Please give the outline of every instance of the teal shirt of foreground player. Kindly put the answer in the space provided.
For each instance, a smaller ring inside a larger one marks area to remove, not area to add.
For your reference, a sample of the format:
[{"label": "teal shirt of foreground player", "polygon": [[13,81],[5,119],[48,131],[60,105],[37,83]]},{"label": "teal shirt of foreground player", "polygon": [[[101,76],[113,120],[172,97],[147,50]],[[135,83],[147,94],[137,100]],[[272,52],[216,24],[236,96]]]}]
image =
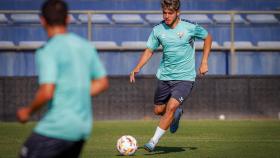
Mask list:
[{"label": "teal shirt of foreground player", "polygon": [[195,50],[194,43],[195,39],[205,39],[209,33],[202,27],[194,23],[181,19],[174,29],[172,29],[163,22],[155,26],[152,31],[147,42],[147,47],[153,51],[157,49],[161,45],[163,49],[163,54],[160,65],[157,72],[157,78],[160,80],[179,80],[194,81],[196,76],[195,65]]},{"label": "teal shirt of foreground player", "polygon": [[36,52],[36,62],[38,70],[39,80],[39,84],[55,84],[55,90],[53,98],[48,104],[48,111],[35,128],[36,133],[50,137],[73,141],[75,141],[88,138],[92,128],[92,112],[90,90],[91,80],[103,77],[106,75],[105,70],[99,59],[98,55],[94,47],[87,41],[71,33],[57,35],[50,39],[45,46]]}]

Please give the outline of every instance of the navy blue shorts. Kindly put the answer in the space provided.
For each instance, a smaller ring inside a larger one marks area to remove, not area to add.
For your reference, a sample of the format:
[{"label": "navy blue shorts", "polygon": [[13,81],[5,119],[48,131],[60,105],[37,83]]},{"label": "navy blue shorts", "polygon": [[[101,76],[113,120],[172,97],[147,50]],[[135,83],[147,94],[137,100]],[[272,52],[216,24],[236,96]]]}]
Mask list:
[{"label": "navy blue shorts", "polygon": [[83,146],[84,142],[84,140],[76,141],[68,141],[60,139],[52,138],[44,136],[41,135],[33,132],[29,138],[26,141],[21,149],[19,157],[22,158],[78,158]]},{"label": "navy blue shorts", "polygon": [[184,102],[191,92],[192,89],[194,84],[194,81],[184,81],[178,80],[164,81],[158,80],[157,86],[154,97],[154,104],[156,105],[160,105],[167,104],[167,103],[171,97],[172,98],[176,99],[181,105]]}]

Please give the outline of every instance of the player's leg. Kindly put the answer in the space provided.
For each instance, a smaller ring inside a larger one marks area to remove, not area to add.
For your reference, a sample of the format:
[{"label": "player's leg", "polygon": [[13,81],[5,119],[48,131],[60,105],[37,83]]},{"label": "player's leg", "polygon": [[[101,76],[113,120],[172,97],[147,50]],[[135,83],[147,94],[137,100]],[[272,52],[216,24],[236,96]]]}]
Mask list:
[{"label": "player's leg", "polygon": [[[180,105],[184,104],[183,103],[187,98],[190,94],[193,87],[194,83],[193,81],[172,81],[171,86],[171,98],[172,98],[176,99],[179,103]],[[179,127],[179,121],[183,113],[183,109],[181,105],[176,110],[174,114],[174,117],[172,122],[170,126],[170,131],[171,133],[175,133]]]},{"label": "player's leg", "polygon": [[174,114],[173,120],[172,121],[170,125],[170,131],[171,133],[175,133],[179,127],[179,123],[180,119],[183,114],[183,110],[182,106],[179,106],[176,110]]},{"label": "player's leg", "polygon": [[145,143],[144,148],[148,151],[153,151],[160,138],[164,135],[165,131],[170,127],[170,129],[171,133],[172,133],[176,132],[179,126],[179,121],[181,116],[183,112],[183,110],[180,106],[189,95],[193,87],[194,82],[190,81],[169,81],[169,85],[171,88],[171,97],[168,102],[166,108],[165,113],[161,119],[158,127],[157,128],[155,133],[151,140],[146,144]]},{"label": "player's leg", "polygon": [[172,98],[170,98],[167,104],[165,114],[161,118],[159,124],[159,125],[156,130],[154,135],[147,144],[144,145],[144,148],[148,151],[153,151],[160,138],[164,135],[165,132],[169,127],[173,119],[174,114],[177,108],[180,104],[176,99]]},{"label": "player's leg", "polygon": [[157,115],[162,115],[160,116],[164,115],[164,114],[166,110],[166,105],[164,104],[160,105],[154,105],[154,114]]},{"label": "player's leg", "polygon": [[[157,115],[164,115],[166,110],[166,104],[170,97],[170,90],[169,81],[162,81],[158,80],[158,82],[154,97],[154,113]],[[164,130],[159,127],[157,127],[155,133],[153,137],[159,137],[159,138],[164,134],[165,130]],[[144,147],[146,150],[151,151],[152,151],[154,147],[152,146],[150,146],[150,141],[149,143],[145,144]]]},{"label": "player's leg", "polygon": [[174,117],[174,114],[176,110],[180,105],[180,101],[179,103],[176,99],[172,98],[170,98],[168,103],[167,104],[166,111],[162,118],[160,119],[159,126],[161,129],[166,130],[168,129]]}]

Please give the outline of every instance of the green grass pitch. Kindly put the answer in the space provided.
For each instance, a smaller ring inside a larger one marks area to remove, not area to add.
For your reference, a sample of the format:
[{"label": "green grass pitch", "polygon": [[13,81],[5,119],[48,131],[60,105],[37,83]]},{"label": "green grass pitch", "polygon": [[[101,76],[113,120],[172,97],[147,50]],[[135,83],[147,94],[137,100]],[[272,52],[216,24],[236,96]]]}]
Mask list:
[{"label": "green grass pitch", "polygon": [[[116,149],[116,142],[119,137],[126,134],[134,136],[137,139],[139,148],[135,154],[135,155],[129,157],[150,158],[280,158],[280,120],[234,120],[230,121],[206,120],[185,120],[181,121],[180,127],[176,134],[171,134],[167,131],[154,152],[147,152],[142,148],[143,144],[147,142],[153,134],[158,122],[149,120],[147,121],[142,120],[140,121],[96,121],[94,124],[93,132],[91,137],[86,144],[81,155],[82,158],[121,158]],[[2,123],[0,125],[0,158],[15,158],[23,142],[30,133],[35,124],[31,123],[24,125],[17,123]]]}]

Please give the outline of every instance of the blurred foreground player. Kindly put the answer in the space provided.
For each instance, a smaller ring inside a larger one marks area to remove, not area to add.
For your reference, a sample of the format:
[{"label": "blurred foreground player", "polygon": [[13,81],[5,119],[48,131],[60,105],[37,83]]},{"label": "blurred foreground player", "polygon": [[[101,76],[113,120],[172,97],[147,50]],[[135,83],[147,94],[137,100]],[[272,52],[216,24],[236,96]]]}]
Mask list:
[{"label": "blurred foreground player", "polygon": [[45,104],[48,104],[48,111],[42,119],[37,125],[30,136],[26,141],[20,151],[20,157],[25,158],[51,158],[55,157],[68,158],[78,158],[84,143],[89,136],[91,132],[93,122],[92,115],[91,96],[95,96],[107,89],[109,85],[105,70],[102,65],[95,49],[88,41],[72,33],[67,33],[67,25],[69,20],[68,13],[67,4],[61,0],[48,0],[42,5],[41,16],[41,23],[47,33],[49,39],[45,46],[36,51],[36,62],[39,78],[39,88],[34,99],[31,104],[18,110],[17,113],[18,120],[22,123],[27,122],[32,114],[39,109]]},{"label": "blurred foreground player", "polygon": [[153,151],[160,138],[164,135],[165,131],[170,127],[170,132],[175,133],[179,126],[179,121],[183,111],[181,106],[191,92],[196,77],[195,66],[195,52],[194,43],[195,39],[200,39],[204,40],[203,54],[199,70],[199,75],[205,75],[208,71],[208,57],[210,52],[212,41],[211,35],[202,27],[192,22],[180,18],[180,0],[162,0],[161,4],[163,15],[163,21],[154,27],[147,42],[147,47],[142,55],[138,64],[132,71],[130,75],[130,82],[135,82],[135,76],[148,61],[152,56],[154,51],[161,45],[163,49],[163,56],[157,74],[158,81],[154,99],[154,113],[157,115],[161,115],[160,121],[154,135],[147,144],[144,145],[144,148],[149,151]]}]

